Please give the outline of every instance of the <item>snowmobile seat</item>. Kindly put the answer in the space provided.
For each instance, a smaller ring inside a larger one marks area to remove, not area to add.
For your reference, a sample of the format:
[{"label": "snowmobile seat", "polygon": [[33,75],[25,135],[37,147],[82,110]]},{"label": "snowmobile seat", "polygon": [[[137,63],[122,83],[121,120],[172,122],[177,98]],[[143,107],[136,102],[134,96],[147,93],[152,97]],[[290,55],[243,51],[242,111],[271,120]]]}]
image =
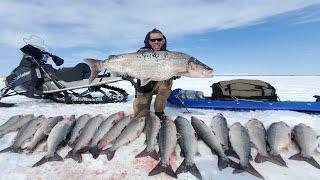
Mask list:
[{"label": "snowmobile seat", "polygon": [[66,82],[78,81],[79,80],[88,79],[91,73],[90,67],[86,64],[84,63],[80,63],[73,67],[66,67],[57,69],[54,73],[56,77],[60,80],[62,80]]}]

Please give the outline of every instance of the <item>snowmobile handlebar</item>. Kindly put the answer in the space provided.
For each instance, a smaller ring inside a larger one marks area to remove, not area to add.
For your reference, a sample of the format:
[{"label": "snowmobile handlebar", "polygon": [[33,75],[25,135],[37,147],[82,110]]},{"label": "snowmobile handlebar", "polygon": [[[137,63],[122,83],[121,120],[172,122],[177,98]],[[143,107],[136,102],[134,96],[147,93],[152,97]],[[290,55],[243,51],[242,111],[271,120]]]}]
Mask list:
[{"label": "snowmobile handlebar", "polygon": [[55,64],[58,66],[62,65],[64,62],[65,61],[61,58],[48,52],[40,50],[40,49],[33,46],[29,44],[28,44],[23,47],[19,49],[22,51],[22,52],[31,56],[39,62],[41,61],[43,55],[45,54],[51,57]]}]

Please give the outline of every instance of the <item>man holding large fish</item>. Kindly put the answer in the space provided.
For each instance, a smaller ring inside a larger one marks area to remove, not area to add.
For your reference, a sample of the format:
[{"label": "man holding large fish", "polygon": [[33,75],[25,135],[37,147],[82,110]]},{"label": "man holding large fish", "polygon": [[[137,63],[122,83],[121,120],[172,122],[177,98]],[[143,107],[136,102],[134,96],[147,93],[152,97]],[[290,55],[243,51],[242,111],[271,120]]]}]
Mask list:
[{"label": "man holding large fish", "polygon": [[152,31],[148,32],[144,40],[145,46],[135,53],[131,53],[118,55],[111,55],[105,61],[101,61],[93,59],[85,59],[86,63],[91,67],[91,75],[89,80],[92,81],[102,69],[107,69],[112,75],[119,76],[127,76],[137,78],[137,95],[133,105],[135,115],[142,113],[146,115],[150,112],[150,105],[152,100],[152,96],[157,95],[154,103],[155,113],[162,121],[166,118],[164,111],[167,99],[171,93],[172,81],[175,77],[180,76],[204,78],[208,78],[213,76],[213,70],[193,57],[183,53],[170,51],[167,51],[166,47],[167,41],[165,36],[158,29],[153,29]]}]

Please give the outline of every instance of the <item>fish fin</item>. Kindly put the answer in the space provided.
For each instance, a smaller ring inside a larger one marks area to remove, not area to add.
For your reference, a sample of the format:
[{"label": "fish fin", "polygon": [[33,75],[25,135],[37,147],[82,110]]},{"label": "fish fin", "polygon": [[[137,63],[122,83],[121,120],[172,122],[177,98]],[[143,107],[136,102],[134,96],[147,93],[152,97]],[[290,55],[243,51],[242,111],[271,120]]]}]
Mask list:
[{"label": "fish fin", "polygon": [[286,164],[286,163],[283,159],[280,154],[276,155],[274,155],[270,154],[269,157],[270,160],[273,160],[269,162],[272,162],[283,167],[288,167]]},{"label": "fish fin", "polygon": [[45,156],[32,166],[33,167],[39,166],[47,162],[54,161],[63,161],[63,158],[59,155],[56,153],[55,152],[53,157],[47,157]]},{"label": "fish fin", "polygon": [[230,148],[226,150],[225,149],[225,153],[228,157],[229,156],[239,159],[239,158],[238,154],[232,149]]},{"label": "fish fin", "polygon": [[79,163],[83,162],[82,161],[82,155],[78,153],[73,154],[71,149],[66,156],[65,159],[71,158]]},{"label": "fish fin", "polygon": [[235,162],[228,158],[229,159],[224,159],[220,157],[222,156],[218,156],[218,167],[220,171],[228,167],[237,168],[241,167],[240,166],[239,164]]},{"label": "fish fin", "polygon": [[172,165],[163,165],[160,161],[157,166],[153,169],[151,171],[148,175],[149,176],[153,176],[161,173],[162,172],[163,172],[170,176],[174,178],[178,178],[177,177],[176,173],[173,170],[171,166]]},{"label": "fish fin", "polygon": [[178,174],[182,173],[189,172],[196,177],[200,179],[202,179],[201,173],[200,172],[195,163],[191,164],[187,164],[186,160],[183,160],[183,161],[179,167],[177,169],[175,173]]},{"label": "fish fin", "polygon": [[266,179],[255,169],[254,168],[249,162],[249,166],[244,168],[243,169],[249,173],[261,179]]},{"label": "fish fin", "polygon": [[279,157],[275,156],[270,156],[272,155],[266,156],[264,156],[259,153],[258,152],[257,156],[256,156],[254,161],[257,163],[262,163],[266,161],[268,161],[283,167],[287,167],[285,162],[284,161],[281,157],[280,155],[281,160],[280,158],[279,160]]},{"label": "fish fin", "polygon": [[266,161],[268,161],[268,157],[264,156],[259,153],[258,153],[255,158],[254,161],[257,163],[262,163]]},{"label": "fish fin", "polygon": [[149,156],[154,159],[157,160],[159,160],[159,156],[157,152],[155,151],[157,150],[154,150],[150,152],[149,152],[145,149],[137,155],[134,157],[137,158]]},{"label": "fish fin", "polygon": [[107,155],[107,158],[109,161],[113,159],[114,156],[116,151],[115,150],[111,150],[111,148],[109,148],[103,151],[103,153]]},{"label": "fish fin", "polygon": [[141,86],[144,86],[150,82],[152,80],[149,78],[147,79],[141,79]]},{"label": "fish fin", "polygon": [[313,157],[307,158],[309,157],[304,157],[300,154],[302,153],[297,153],[299,154],[296,154],[290,157],[289,159],[293,160],[304,161],[317,168],[318,169],[320,169],[320,166],[318,162],[316,161],[315,160]]},{"label": "fish fin", "polygon": [[77,151],[77,153],[80,153],[81,154],[86,152],[90,149],[88,148],[90,147],[86,146],[82,148]]},{"label": "fish fin", "polygon": [[101,71],[101,67],[100,66],[101,62],[100,60],[90,59],[89,58],[84,60],[89,66],[91,70],[91,74],[89,78],[89,83],[93,83],[92,82],[97,76],[100,72]]},{"label": "fish fin", "polygon": [[19,153],[20,153],[24,150],[20,147],[11,146],[9,147],[4,149],[0,151],[0,153],[10,152]]},{"label": "fish fin", "polygon": [[232,173],[234,174],[238,174],[246,171],[241,168],[235,168]]},{"label": "fish fin", "polygon": [[98,158],[99,154],[100,156],[100,151],[97,146],[95,146],[90,148],[89,149],[90,154],[91,153],[93,158],[95,159]]}]

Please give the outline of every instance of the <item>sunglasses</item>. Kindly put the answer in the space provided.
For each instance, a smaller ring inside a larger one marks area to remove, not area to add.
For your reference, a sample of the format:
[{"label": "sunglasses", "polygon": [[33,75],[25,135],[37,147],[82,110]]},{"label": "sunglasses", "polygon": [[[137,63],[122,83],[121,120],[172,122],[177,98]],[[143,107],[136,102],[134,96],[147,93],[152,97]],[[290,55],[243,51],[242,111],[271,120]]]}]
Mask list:
[{"label": "sunglasses", "polygon": [[164,39],[162,38],[156,38],[154,39],[148,39],[152,42],[157,42],[155,41],[160,42]]}]

